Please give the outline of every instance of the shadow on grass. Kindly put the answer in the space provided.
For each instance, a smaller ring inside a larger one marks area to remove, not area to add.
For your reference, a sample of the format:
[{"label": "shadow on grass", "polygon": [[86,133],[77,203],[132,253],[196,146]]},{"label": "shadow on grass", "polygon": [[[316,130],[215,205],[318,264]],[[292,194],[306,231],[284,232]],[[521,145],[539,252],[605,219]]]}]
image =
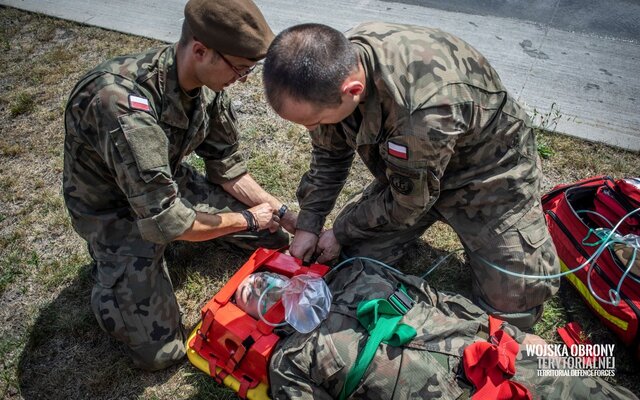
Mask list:
[{"label": "shadow on grass", "polygon": [[[27,343],[20,357],[18,367],[19,390],[24,399],[131,399],[143,398],[164,399],[186,398],[236,399],[234,392],[221,386],[191,365],[187,359],[165,370],[151,373],[134,368],[122,345],[100,329],[91,310],[90,297],[93,281],[91,277],[92,264],[83,266],[70,284],[50,303],[42,308],[35,322],[27,334]],[[205,276],[208,283],[192,290],[198,299],[197,303],[191,302],[192,309],[185,309],[191,320],[184,323],[190,330],[199,316],[200,307],[219,289],[220,282],[224,282],[248,257],[248,253],[226,251],[218,245],[180,245],[168,253],[168,264],[175,290],[184,298],[190,275]]]},{"label": "shadow on grass", "polygon": [[26,399],[124,398],[136,397],[143,388],[122,385],[123,381],[131,381],[131,375],[136,373],[131,367],[119,345],[100,330],[90,309],[90,297],[92,282],[90,275],[91,264],[82,267],[75,279],[49,304],[41,309],[39,316],[29,332],[27,343],[19,361],[18,374],[21,394]]}]

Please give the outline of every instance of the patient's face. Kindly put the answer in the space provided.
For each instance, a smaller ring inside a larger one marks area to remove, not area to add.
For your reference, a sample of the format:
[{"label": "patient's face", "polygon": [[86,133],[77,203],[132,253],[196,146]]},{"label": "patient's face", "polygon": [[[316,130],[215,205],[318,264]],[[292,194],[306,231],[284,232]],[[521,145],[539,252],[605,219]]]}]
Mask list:
[{"label": "patient's face", "polygon": [[[238,287],[235,293],[235,301],[237,306],[250,315],[257,319],[259,318],[258,311],[258,306],[262,307],[261,311],[263,314],[274,304],[280,299],[281,289],[287,281],[287,277],[272,273],[254,273],[245,278]],[[262,304],[258,304],[260,297],[271,285],[269,292],[264,296]]]}]

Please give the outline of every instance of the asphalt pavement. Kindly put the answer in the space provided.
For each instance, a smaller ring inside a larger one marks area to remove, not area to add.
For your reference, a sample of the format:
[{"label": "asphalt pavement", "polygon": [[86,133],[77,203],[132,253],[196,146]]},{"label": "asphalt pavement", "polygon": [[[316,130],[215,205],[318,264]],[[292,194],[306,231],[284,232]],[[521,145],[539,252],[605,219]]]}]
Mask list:
[{"label": "asphalt pavement", "polygon": [[[538,0],[534,2],[527,0],[398,0],[394,2],[378,0],[338,1],[255,0],[276,32],[294,24],[306,22],[324,23],[344,31],[363,21],[380,20],[431,26],[456,34],[480,50],[497,70],[508,89],[535,116],[554,116],[557,123],[548,127],[563,133],[640,152],[640,0]],[[133,34],[171,42],[179,37],[185,0],[0,0],[0,4]]]}]

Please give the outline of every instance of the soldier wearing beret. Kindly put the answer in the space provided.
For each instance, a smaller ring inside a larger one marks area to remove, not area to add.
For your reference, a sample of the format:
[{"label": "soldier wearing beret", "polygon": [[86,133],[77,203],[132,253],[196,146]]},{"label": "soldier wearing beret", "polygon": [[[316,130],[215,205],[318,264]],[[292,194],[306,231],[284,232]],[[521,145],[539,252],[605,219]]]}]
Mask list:
[{"label": "soldier wearing beret", "polygon": [[[522,274],[549,275],[560,271],[555,249],[546,228],[540,202],[541,171],[530,119],[522,108],[507,92],[496,72],[481,54],[459,38],[439,30],[415,26],[376,22],[362,24],[345,35],[327,26],[316,24],[299,25],[281,32],[274,40],[265,59],[264,82],[268,102],[281,117],[307,127],[312,138],[313,150],[310,169],[302,178],[297,193],[301,209],[290,251],[295,257],[308,258],[315,252],[322,263],[336,257],[368,256],[394,264],[436,219],[445,222],[457,232],[469,258],[475,302],[487,312],[523,328],[531,327],[542,313],[542,304],[558,290],[559,279],[545,280],[514,277],[494,269],[491,264]],[[339,213],[332,228],[321,233],[325,220],[346,180],[356,151],[374,176],[373,183]]]},{"label": "soldier wearing beret", "polygon": [[[181,37],[178,43],[135,55],[119,57],[105,62],[83,77],[73,90],[65,110],[64,197],[74,228],[88,243],[89,252],[95,262],[93,273],[95,283],[91,298],[92,308],[100,326],[109,334],[125,344],[136,366],[149,370],[162,369],[185,356],[184,335],[180,312],[163,256],[166,245],[175,240],[202,241],[218,238],[246,247],[280,247],[288,243],[288,236],[280,227],[293,231],[297,215],[259,186],[247,172],[243,158],[238,149],[238,134],[233,110],[223,88],[237,81],[244,82],[256,63],[263,58],[274,35],[256,5],[250,0],[190,0],[186,5]],[[205,161],[206,177],[182,162],[193,151]],[[251,239],[243,244],[239,236]]]}]

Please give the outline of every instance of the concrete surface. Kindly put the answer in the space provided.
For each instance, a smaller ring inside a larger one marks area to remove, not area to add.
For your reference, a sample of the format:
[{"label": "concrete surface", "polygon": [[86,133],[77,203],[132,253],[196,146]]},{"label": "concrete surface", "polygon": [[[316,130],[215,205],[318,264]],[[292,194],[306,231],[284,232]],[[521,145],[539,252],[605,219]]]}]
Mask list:
[{"label": "concrete surface", "polygon": [[[534,116],[559,114],[555,131],[640,152],[640,42],[640,3],[636,0],[587,1],[583,6],[579,0],[542,0],[533,2],[522,0],[402,0],[395,2],[376,0],[345,1],[331,0],[302,2],[291,0],[255,0],[276,32],[291,25],[304,22],[319,22],[344,30],[366,20],[381,20],[437,27],[456,34],[476,47],[489,59],[514,97],[526,105]],[[0,4],[166,41],[175,41],[179,35],[185,0],[0,0]]]}]

